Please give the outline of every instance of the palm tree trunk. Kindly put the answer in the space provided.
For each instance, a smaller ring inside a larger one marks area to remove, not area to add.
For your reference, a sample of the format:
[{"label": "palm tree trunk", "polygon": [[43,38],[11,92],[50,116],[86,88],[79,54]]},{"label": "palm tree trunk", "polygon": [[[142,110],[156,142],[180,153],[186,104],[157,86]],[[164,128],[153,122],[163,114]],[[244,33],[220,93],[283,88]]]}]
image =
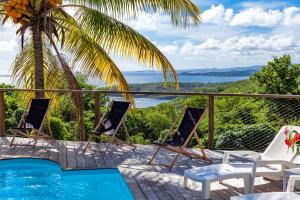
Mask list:
[{"label": "palm tree trunk", "polygon": [[[38,25],[32,27],[32,31],[34,46],[34,52],[35,70],[35,89],[44,89],[44,69],[43,52],[42,33],[39,27],[39,23],[35,23]],[[44,98],[44,92],[36,92],[36,98]]]}]

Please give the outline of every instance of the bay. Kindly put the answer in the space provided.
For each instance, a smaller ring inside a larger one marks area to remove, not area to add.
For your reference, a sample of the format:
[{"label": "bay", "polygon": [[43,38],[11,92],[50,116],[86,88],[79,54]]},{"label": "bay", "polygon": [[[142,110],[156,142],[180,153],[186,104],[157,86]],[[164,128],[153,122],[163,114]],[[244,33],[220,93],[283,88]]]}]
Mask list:
[{"label": "bay", "polygon": [[[249,78],[248,76],[197,76],[191,76],[179,75],[178,78],[180,83],[213,83],[230,82],[242,80],[245,80]],[[148,83],[163,82],[164,80],[162,73],[156,72],[148,72],[144,71],[146,72],[124,72],[124,75],[126,79],[129,84]]]}]

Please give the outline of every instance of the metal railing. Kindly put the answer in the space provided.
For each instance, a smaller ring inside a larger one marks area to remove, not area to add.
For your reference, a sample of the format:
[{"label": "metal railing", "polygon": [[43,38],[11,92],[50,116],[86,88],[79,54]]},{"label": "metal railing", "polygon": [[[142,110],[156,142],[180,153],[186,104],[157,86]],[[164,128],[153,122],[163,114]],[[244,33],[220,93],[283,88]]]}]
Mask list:
[{"label": "metal railing", "polygon": [[[207,138],[207,148],[212,149],[216,148],[229,149],[242,148],[246,149],[259,150],[263,150],[262,144],[267,143],[274,135],[268,133],[276,129],[281,126],[287,124],[297,125],[300,119],[300,95],[286,95],[264,94],[244,94],[222,93],[206,93],[192,92],[188,93],[142,92],[128,91],[124,92],[95,90],[69,90],[65,89],[49,90],[17,89],[0,89],[0,136],[5,136],[5,103],[4,99],[5,93],[18,92],[34,92],[43,91],[49,93],[66,94],[76,93],[87,94],[93,94],[95,99],[94,116],[96,123],[101,118],[101,107],[105,107],[100,102],[101,93],[112,97],[113,98],[118,97],[123,94],[131,94],[137,98],[142,97],[151,98],[155,99],[159,96],[167,99],[165,104],[174,103],[174,99],[181,100],[184,104],[184,99],[202,97],[201,101],[204,107],[208,107],[208,113],[203,126],[200,131],[204,132],[207,131],[207,135],[204,133]],[[154,106],[151,104],[144,103],[143,110]],[[180,110],[180,105],[174,105],[173,110]],[[238,140],[233,143],[231,140]],[[226,131],[223,127],[227,127]],[[247,133],[250,136],[246,137]],[[257,146],[256,142],[260,143]],[[217,141],[214,140],[216,136]]]}]

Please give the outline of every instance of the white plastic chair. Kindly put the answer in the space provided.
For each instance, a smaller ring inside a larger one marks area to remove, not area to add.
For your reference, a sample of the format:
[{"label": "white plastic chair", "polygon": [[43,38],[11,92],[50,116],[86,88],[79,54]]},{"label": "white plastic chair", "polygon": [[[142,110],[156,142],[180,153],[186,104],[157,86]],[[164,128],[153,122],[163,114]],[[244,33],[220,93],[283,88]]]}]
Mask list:
[{"label": "white plastic chair", "polygon": [[[286,128],[291,131],[291,130],[295,130],[300,133],[300,126],[283,126],[266,149],[257,160],[255,160],[253,168],[255,176],[261,176],[276,180],[280,180],[282,178],[285,167],[294,167],[292,162],[296,157],[296,153],[285,144],[286,135],[284,134]],[[225,152],[223,159],[223,163],[229,163],[229,156],[235,154],[239,152],[230,151],[232,152]]]},{"label": "white plastic chair", "polygon": [[235,196],[230,198],[230,200],[299,200],[300,198],[300,193],[290,192],[271,192],[269,193],[261,193],[251,194],[240,196]]},{"label": "white plastic chair", "polygon": [[286,192],[279,192],[261,193],[251,194],[247,195],[237,196],[231,197],[230,200],[264,200],[268,199],[273,200],[299,200],[300,198],[300,193],[296,193],[292,191],[294,191],[295,183],[295,181],[300,181],[300,175],[291,175],[289,179],[287,188]]},{"label": "white plastic chair", "polygon": [[[286,136],[284,131],[287,127],[290,130],[297,130],[300,134],[300,126],[283,126],[268,147],[264,152],[258,159],[251,163],[229,163],[229,156],[238,152],[225,152],[223,159],[223,164],[201,167],[185,170],[184,175],[184,187],[186,187],[188,179],[200,182],[204,185],[201,195],[202,199],[209,199],[210,187],[210,183],[217,181],[221,182],[226,179],[237,178],[244,178],[246,174],[251,177],[248,184],[244,184],[250,186],[250,189],[245,188],[247,193],[248,192],[252,193],[254,181],[254,177],[258,176],[262,176],[278,180],[282,177],[285,167],[292,166],[291,162],[295,159],[296,153],[289,149],[285,142]],[[205,173],[214,175],[212,176],[203,176]],[[239,155],[241,152],[239,150]]]},{"label": "white plastic chair", "polygon": [[300,175],[291,175],[289,179],[286,191],[289,192],[293,192],[295,187],[295,183],[296,181],[300,181]]}]

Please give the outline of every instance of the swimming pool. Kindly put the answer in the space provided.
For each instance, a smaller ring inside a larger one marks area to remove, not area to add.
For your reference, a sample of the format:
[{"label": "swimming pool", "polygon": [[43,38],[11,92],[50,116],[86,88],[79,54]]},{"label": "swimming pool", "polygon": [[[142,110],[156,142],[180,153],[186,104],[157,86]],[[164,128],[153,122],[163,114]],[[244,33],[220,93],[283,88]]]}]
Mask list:
[{"label": "swimming pool", "polygon": [[61,170],[60,165],[51,161],[40,159],[23,158],[25,159],[18,159],[0,160],[0,200],[9,199],[13,200],[18,199],[27,200],[50,200],[54,199],[75,200],[91,200],[95,199],[112,200],[132,200],[134,199],[118,169],[106,169],[84,170]]}]

